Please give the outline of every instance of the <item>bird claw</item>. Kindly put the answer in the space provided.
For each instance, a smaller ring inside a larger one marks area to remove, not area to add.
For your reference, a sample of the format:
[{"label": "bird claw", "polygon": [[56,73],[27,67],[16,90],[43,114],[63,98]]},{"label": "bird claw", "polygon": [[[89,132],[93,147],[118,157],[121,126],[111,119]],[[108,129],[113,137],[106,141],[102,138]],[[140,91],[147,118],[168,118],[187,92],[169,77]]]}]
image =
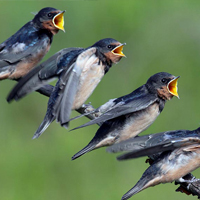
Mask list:
[{"label": "bird claw", "polygon": [[184,194],[190,195],[191,193],[192,192],[188,191],[188,187],[186,190],[183,186],[179,186],[176,190],[176,192],[186,193]]},{"label": "bird claw", "polygon": [[90,102],[87,104],[82,105],[82,108],[84,108],[84,111],[86,114],[95,110],[95,109],[91,104],[91,102]]},{"label": "bird claw", "polygon": [[84,108],[84,112],[87,116],[87,113],[94,114],[92,115],[96,118],[99,117],[102,113],[98,110],[93,107],[90,101],[88,104],[84,104],[83,103],[82,108]]},{"label": "bird claw", "polygon": [[152,165],[154,161],[153,159],[149,158],[147,159],[146,159],[145,163],[149,163],[149,165]]},{"label": "bird claw", "polygon": [[[181,183],[191,183],[192,183],[200,180],[200,179],[197,179],[194,177],[191,178],[193,179],[187,180],[182,177],[181,178],[177,180]],[[191,184],[187,184],[189,185]]]}]

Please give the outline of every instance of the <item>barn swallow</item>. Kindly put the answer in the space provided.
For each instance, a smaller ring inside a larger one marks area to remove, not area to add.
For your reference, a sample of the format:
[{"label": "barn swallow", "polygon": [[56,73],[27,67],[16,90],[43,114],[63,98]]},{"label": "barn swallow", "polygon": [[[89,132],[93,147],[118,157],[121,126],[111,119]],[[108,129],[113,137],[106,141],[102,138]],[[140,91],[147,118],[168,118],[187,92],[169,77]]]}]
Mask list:
[{"label": "barn swallow", "polygon": [[166,100],[170,100],[174,96],[178,97],[177,88],[177,81],[179,77],[176,77],[168,73],[164,72],[160,72],[150,77],[146,83],[131,93],[127,95],[109,101],[100,107],[95,111],[103,114],[87,123],[74,129],[80,128],[94,124],[99,123],[103,123],[97,131],[94,137],[87,146],[73,156],[72,159],[73,160],[88,152],[100,147],[107,146],[123,141],[136,136],[143,131],[149,127],[155,120],[162,111],[164,107]]},{"label": "barn swallow", "polygon": [[0,80],[7,79],[11,79],[18,80],[29,72],[33,67],[37,65],[49,50],[52,42],[53,36],[60,30],[64,30],[64,19],[63,15],[65,11],[61,11],[54,8],[47,7],[39,11],[32,20],[27,23],[13,35],[4,42],[0,44]]},{"label": "barn swallow", "polygon": [[[143,174],[141,178],[132,189],[129,190],[122,198],[122,200],[128,199],[135,194],[149,187],[157,185],[161,183],[166,183],[175,181],[188,183],[192,183],[199,179],[185,180],[184,176],[196,169],[200,166],[200,128],[192,131],[186,130],[171,131],[150,135],[147,137],[139,137],[135,139],[141,144],[137,144],[135,140],[132,144],[129,140],[128,142],[129,144],[133,150],[133,151],[127,154],[118,157],[118,160],[124,160],[138,157],[147,155],[151,157],[153,154],[154,158],[154,162],[147,169]],[[144,147],[138,148],[139,145],[144,145]],[[136,151],[134,147],[134,146],[136,146]],[[121,150],[124,150],[123,146]],[[119,149],[117,147],[117,152]]]},{"label": "barn swallow", "polygon": [[58,80],[49,99],[47,111],[44,119],[35,134],[33,138],[39,137],[51,123],[56,119],[61,125],[69,120],[71,110],[80,108],[85,101],[86,101],[103,77],[111,67],[113,63],[118,63],[124,55],[122,51],[125,44],[123,44],[111,38],[106,38],[97,42],[93,45],[85,49],[83,48],[71,48],[62,50],[34,69],[22,79],[19,82],[11,92],[7,99],[9,102],[13,99],[17,100],[24,96],[30,92],[39,88],[44,85],[53,78],[58,77]]}]

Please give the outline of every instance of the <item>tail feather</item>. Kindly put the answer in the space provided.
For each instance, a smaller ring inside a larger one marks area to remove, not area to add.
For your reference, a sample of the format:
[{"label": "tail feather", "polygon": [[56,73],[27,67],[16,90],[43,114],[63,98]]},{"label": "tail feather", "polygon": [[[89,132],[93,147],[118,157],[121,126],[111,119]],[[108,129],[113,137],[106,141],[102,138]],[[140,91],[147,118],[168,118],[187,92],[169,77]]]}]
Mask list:
[{"label": "tail feather", "polygon": [[72,160],[74,160],[83,155],[86,153],[90,152],[90,151],[94,150],[96,145],[94,144],[89,143],[89,144],[77,153],[72,157]]},{"label": "tail feather", "polygon": [[121,200],[126,200],[133,196],[134,195],[138,193],[147,187],[144,186],[148,183],[148,179],[144,177],[142,177],[133,188],[132,188],[126,193],[122,196]]},{"label": "tail feather", "polygon": [[47,114],[37,130],[34,134],[35,135],[31,138],[34,139],[35,139],[39,137],[48,127],[54,120],[55,119],[52,115],[50,119],[48,115]]}]

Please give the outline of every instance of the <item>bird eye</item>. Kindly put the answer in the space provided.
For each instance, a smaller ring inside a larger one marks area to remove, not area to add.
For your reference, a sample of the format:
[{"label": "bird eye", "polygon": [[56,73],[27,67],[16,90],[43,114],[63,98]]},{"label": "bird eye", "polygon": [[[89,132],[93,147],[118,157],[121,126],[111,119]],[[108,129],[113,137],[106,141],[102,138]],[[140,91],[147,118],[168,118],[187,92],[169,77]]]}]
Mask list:
[{"label": "bird eye", "polygon": [[50,18],[54,15],[52,13],[48,13],[48,17]]},{"label": "bird eye", "polygon": [[107,46],[109,50],[110,49],[113,47],[110,45]]},{"label": "bird eye", "polygon": [[165,79],[164,77],[161,81],[164,83],[168,82],[167,81],[166,77]]}]

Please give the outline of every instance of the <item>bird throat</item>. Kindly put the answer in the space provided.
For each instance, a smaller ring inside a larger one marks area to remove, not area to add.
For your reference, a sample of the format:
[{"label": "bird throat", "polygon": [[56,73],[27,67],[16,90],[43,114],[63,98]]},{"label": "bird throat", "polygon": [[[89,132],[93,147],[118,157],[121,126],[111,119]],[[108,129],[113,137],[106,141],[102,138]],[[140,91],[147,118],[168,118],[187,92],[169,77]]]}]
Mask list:
[{"label": "bird throat", "polygon": [[166,100],[171,100],[173,96],[171,93],[170,94],[167,88],[167,86],[162,86],[161,88],[157,89],[158,96],[163,99]]}]

